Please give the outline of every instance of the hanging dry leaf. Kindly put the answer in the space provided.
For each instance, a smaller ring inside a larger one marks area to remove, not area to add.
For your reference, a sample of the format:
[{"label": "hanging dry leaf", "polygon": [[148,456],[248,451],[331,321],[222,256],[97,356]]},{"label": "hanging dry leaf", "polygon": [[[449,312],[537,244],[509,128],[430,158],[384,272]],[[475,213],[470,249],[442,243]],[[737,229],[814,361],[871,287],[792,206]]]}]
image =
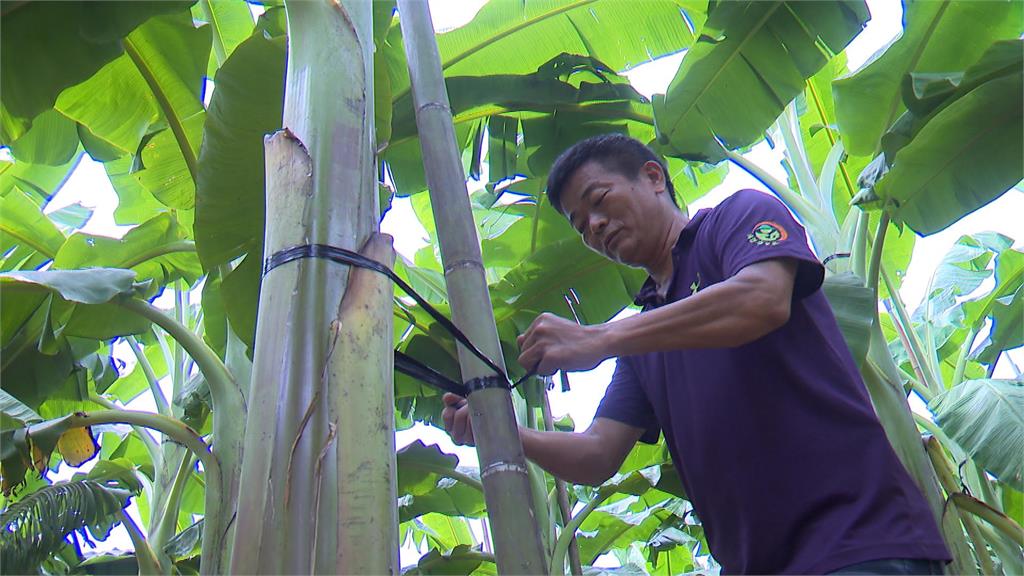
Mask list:
[{"label": "hanging dry leaf", "polygon": [[57,449],[69,466],[76,467],[95,457],[98,452],[99,447],[92,435],[90,427],[80,427],[65,431],[59,438],[57,442]]}]

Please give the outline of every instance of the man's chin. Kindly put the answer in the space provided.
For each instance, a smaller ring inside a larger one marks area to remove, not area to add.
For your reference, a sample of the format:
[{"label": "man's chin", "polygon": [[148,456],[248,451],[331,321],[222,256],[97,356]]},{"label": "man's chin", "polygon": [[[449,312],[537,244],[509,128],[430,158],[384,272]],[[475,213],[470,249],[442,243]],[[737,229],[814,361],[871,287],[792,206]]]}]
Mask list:
[{"label": "man's chin", "polygon": [[614,254],[601,252],[605,257],[617,263],[636,268],[642,268],[643,266],[635,260],[637,259],[630,257],[633,255],[627,250],[623,250],[624,246],[619,246],[619,249]]}]

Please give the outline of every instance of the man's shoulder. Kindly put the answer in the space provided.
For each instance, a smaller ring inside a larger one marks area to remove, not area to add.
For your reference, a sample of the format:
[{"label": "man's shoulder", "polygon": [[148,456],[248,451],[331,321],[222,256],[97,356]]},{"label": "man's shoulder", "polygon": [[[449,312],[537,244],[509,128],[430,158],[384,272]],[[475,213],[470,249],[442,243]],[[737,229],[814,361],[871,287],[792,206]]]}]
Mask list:
[{"label": "man's shoulder", "polygon": [[708,209],[702,210],[707,212],[701,226],[704,235],[717,233],[723,228],[727,230],[737,225],[742,218],[749,215],[753,212],[760,212],[764,208],[778,202],[775,197],[767,193],[754,189],[741,189],[732,193],[716,205]]},{"label": "man's shoulder", "polygon": [[714,211],[729,211],[747,208],[751,206],[772,205],[778,204],[779,200],[774,196],[768,193],[755,189],[751,189],[747,188],[738,190],[727,197],[715,207]]}]

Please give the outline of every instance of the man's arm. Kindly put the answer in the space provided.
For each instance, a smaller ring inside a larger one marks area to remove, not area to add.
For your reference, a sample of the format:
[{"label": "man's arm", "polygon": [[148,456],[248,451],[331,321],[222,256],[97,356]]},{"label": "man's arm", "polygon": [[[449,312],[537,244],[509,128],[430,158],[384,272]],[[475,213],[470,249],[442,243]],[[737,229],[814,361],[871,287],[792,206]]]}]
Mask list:
[{"label": "man's arm", "polygon": [[[635,427],[606,418],[596,418],[587,430],[581,433],[569,432],[549,432],[520,427],[519,431],[526,456],[556,477],[577,484],[599,485],[612,476],[619,468],[633,446],[643,433],[643,429]],[[442,414],[446,428],[456,444],[472,445],[474,440],[468,406],[461,402],[462,398],[453,394],[445,394],[444,399],[446,406]]]},{"label": "man's arm", "polygon": [[557,370],[589,370],[606,358],[676,349],[736,347],[753,341],[784,325],[789,318],[797,261],[790,259],[773,259],[757,262],[745,267],[733,276],[684,299],[645,313],[617,321],[591,326],[582,326],[550,314],[542,314],[519,339],[521,349],[520,364],[543,375],[551,374]]},{"label": "man's arm", "polygon": [[554,476],[571,483],[598,486],[617,472],[625,458],[645,430],[606,418],[596,418],[584,433],[566,432],[549,432],[520,427],[520,434],[526,456]]}]

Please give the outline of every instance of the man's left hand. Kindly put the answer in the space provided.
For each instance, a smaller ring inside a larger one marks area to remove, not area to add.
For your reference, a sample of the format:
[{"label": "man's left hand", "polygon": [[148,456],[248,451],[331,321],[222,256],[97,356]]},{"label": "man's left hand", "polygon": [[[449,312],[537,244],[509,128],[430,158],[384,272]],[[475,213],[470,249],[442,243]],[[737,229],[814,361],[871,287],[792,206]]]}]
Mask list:
[{"label": "man's left hand", "polygon": [[603,335],[603,325],[593,326],[583,326],[549,313],[544,313],[537,317],[525,333],[519,336],[517,340],[521,351],[518,361],[525,369],[535,371],[538,375],[547,376],[558,370],[569,371],[591,370],[609,355],[605,353],[605,339]]}]

